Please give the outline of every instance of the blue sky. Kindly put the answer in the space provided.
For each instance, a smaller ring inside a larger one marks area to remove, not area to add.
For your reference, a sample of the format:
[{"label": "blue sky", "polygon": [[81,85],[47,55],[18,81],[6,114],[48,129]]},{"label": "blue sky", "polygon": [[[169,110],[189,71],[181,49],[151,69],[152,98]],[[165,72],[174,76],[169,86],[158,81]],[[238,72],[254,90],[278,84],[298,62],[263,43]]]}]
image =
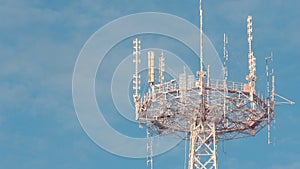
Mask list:
[{"label": "blue sky", "polygon": [[[121,157],[111,154],[100,148],[90,140],[81,127],[77,119],[72,100],[72,76],[75,63],[80,50],[91,35],[101,27],[113,20],[126,15],[141,12],[164,12],[179,16],[198,26],[198,1],[145,0],[119,1],[94,0],[62,1],[58,0],[48,1],[34,0],[30,1],[6,0],[0,0],[0,59],[0,104],[0,168],[24,169],[35,168],[73,168],[106,169],[129,168],[136,169],[147,168],[145,159],[133,159]],[[247,70],[247,46],[246,21],[247,15],[252,15],[254,20],[254,50],[258,63],[258,78],[264,79],[264,58],[273,52],[274,58],[272,65],[275,69],[276,77],[276,89],[278,93],[300,104],[300,99],[298,94],[300,53],[298,49],[300,44],[300,20],[299,1],[267,0],[229,0],[225,1],[207,0],[204,4],[204,30],[221,56],[222,50],[223,32],[227,33],[229,37],[229,79],[235,81],[243,81]],[[292,106],[282,106],[277,108],[276,117],[276,127],[272,133],[273,145],[267,145],[267,135],[265,129],[255,137],[241,140],[230,141],[225,143],[225,154],[221,150],[222,144],[219,144],[219,168],[232,169],[243,168],[282,169],[293,169],[300,168],[299,116],[299,104]],[[172,169],[183,168],[184,161],[184,148],[183,143],[169,152],[154,158],[154,168]],[[104,114],[116,129],[130,135],[135,135],[138,125],[123,118],[117,114],[112,104],[106,104],[103,109],[108,114]],[[97,80],[101,83],[105,82],[100,75]],[[131,43],[129,49],[123,52],[130,54],[131,50]]]}]

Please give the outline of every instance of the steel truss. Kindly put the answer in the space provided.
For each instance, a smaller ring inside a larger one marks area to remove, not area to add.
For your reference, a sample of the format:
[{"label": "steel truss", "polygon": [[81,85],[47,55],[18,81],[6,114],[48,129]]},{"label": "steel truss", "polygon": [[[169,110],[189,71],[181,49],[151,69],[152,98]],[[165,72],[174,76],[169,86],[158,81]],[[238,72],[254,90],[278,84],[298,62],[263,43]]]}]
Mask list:
[{"label": "steel truss", "polygon": [[213,122],[212,124],[208,124],[195,126],[196,125],[192,126],[190,136],[190,146],[189,165],[189,169],[217,169],[217,146],[215,125]]}]

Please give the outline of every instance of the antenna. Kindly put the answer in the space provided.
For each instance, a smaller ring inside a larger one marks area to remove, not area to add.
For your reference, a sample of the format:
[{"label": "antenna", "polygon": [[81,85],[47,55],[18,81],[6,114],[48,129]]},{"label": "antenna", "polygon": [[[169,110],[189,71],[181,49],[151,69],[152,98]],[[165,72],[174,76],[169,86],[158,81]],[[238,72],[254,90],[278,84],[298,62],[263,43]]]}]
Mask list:
[{"label": "antenna", "polygon": [[155,72],[154,57],[154,52],[152,51],[148,51],[148,82],[151,86],[154,85],[154,80],[155,74],[154,70]]},{"label": "antenna", "polygon": [[227,44],[228,46],[228,38],[224,32],[224,42],[223,40],[224,45],[223,47],[224,61],[223,65],[224,67],[224,77],[225,81],[227,81],[228,73],[227,67],[228,55]]},{"label": "antenna", "polygon": [[199,13],[200,11],[199,15],[200,13],[200,24],[199,22],[200,26],[199,24],[200,28],[200,73],[204,72],[203,71],[203,17],[202,4],[202,0],[200,0]]},{"label": "antenna", "polygon": [[252,16],[248,16],[247,21],[247,26],[248,38],[249,50],[248,54],[249,64],[249,75],[245,78],[249,81],[250,93],[250,100],[252,103],[252,109],[256,109],[256,105],[253,103],[254,99],[254,95],[256,92],[256,85],[255,87],[256,79],[256,59],[254,55],[253,56],[252,46],[252,42],[253,38],[252,33]]},{"label": "antenna", "polygon": [[[270,56],[265,58],[266,62],[266,73],[267,89],[267,113],[268,117],[267,121],[268,129],[268,144],[271,144],[271,137],[270,139],[271,135],[271,109],[270,111],[272,103],[271,102],[271,94],[270,85],[269,68],[269,61],[272,60],[272,52]],[[273,70],[272,71],[273,73]]]},{"label": "antenna", "polygon": [[[224,91],[223,96],[224,94],[223,103],[223,119],[225,120],[226,118],[226,114],[227,110],[226,105],[227,107],[226,103],[226,99],[225,95],[226,96],[228,91],[227,84],[228,72],[227,68],[228,54],[227,48],[228,42],[228,38],[224,32],[223,46],[224,44],[223,48],[224,60],[223,66],[224,72],[223,71],[224,75],[224,81],[223,83],[224,87]],[[225,121],[224,122],[224,126],[227,126],[228,125],[226,121],[228,120]]]},{"label": "antenna", "polygon": [[[199,83],[200,91],[200,95],[203,95],[204,82],[204,78],[206,75],[206,74],[203,70],[203,19],[202,4],[202,0],[200,0],[199,8],[200,20],[200,26],[199,24],[200,30],[200,52],[199,50],[200,58],[200,69],[197,73],[197,74],[199,77]],[[203,100],[202,101],[203,103]]]},{"label": "antenna", "polygon": [[160,84],[161,85],[162,85],[164,81],[164,77],[165,65],[165,60],[164,53],[162,50],[161,57],[159,59],[159,70],[160,78],[159,76]]},{"label": "antenna", "polygon": [[[140,82],[139,67],[140,59],[139,61],[140,49],[140,43],[141,43],[139,39],[137,37],[134,41],[133,39],[133,55],[136,57],[133,60],[134,63],[135,61],[135,74],[133,76],[134,80],[133,81],[133,90],[135,91],[134,94],[134,102],[136,106],[136,109],[138,109],[140,97],[139,95],[140,85],[139,87]],[[138,113],[136,110],[136,119],[138,119]]]},{"label": "antenna", "polygon": [[272,68],[272,96],[271,100],[274,108],[275,105],[275,78],[274,71]]},{"label": "antenna", "polygon": [[[207,82],[206,86],[209,87],[210,87],[211,83],[210,72],[210,65],[207,65]],[[207,103],[210,104],[210,93],[208,90],[206,94],[207,95],[206,100]]]},{"label": "antenna", "polygon": [[208,65],[207,68],[207,85],[209,88],[210,84],[210,79],[211,81],[210,76],[210,65]]}]

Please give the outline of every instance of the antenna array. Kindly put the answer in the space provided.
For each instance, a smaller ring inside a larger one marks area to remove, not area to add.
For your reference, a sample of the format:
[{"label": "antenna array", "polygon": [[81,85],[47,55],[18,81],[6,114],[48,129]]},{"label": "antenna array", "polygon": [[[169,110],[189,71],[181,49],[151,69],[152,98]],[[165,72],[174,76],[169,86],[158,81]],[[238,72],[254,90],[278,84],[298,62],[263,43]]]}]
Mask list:
[{"label": "antenna array", "polygon": [[[287,103],[292,104],[295,103],[275,93],[275,80],[274,73],[269,74],[269,57],[266,61],[267,97],[260,96],[256,90],[256,58],[253,53],[252,16],[248,16],[247,21],[247,27],[249,51],[248,53],[249,67],[249,73],[246,77],[247,83],[241,83],[228,81],[228,72],[227,68],[228,54],[228,38],[224,33],[224,79],[220,80],[210,78],[210,66],[208,65],[206,72],[204,71],[203,58],[203,51],[202,0],[200,0],[200,4],[199,9],[200,13],[200,69],[197,73],[197,78],[192,75],[187,75],[185,68],[184,73],[179,75],[179,81],[173,80],[165,82],[164,74],[165,70],[165,59],[163,51],[159,60],[159,83],[155,83],[155,60],[153,51],[148,51],[148,79],[149,89],[147,93],[142,93],[142,97],[139,96],[139,73],[138,69],[140,44],[140,40],[136,39],[133,41],[134,47],[135,64],[136,69],[134,77],[134,100],[136,111],[136,118],[140,124],[147,127],[147,138],[156,135],[162,136],[167,135],[175,135],[181,139],[190,141],[189,159],[187,164],[189,169],[217,169],[217,142],[236,139],[257,135],[256,134],[261,130],[268,125],[268,143],[270,143],[270,128],[271,122],[275,119],[274,114],[275,105]],[[150,154],[148,161],[152,169],[153,165],[152,156],[152,140],[146,147]],[[285,100],[285,102],[276,102],[275,96]],[[270,87],[270,79],[272,82],[272,87]]]}]

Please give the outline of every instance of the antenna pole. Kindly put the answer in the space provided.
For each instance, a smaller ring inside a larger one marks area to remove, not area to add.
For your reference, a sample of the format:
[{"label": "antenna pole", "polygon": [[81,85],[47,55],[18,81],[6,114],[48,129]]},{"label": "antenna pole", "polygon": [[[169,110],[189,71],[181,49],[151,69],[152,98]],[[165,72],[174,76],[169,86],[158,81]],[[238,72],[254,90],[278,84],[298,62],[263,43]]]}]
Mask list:
[{"label": "antenna pole", "polygon": [[200,20],[200,26],[199,24],[200,30],[200,49],[199,53],[200,57],[200,69],[197,73],[198,77],[199,75],[199,81],[200,93],[201,97],[203,94],[204,76],[206,75],[204,71],[203,70],[203,17],[202,12],[203,14],[202,7],[202,0],[200,0],[199,8]]},{"label": "antenna pole", "polygon": [[[207,87],[210,87],[210,82],[211,84],[210,80],[211,82],[210,73],[210,65],[208,65],[207,68]],[[210,93],[211,92],[207,91],[207,103],[210,104]]]},{"label": "antenna pole", "polygon": [[247,21],[247,27],[248,37],[249,51],[248,55],[249,63],[249,75],[245,78],[249,81],[250,93],[250,100],[252,103],[252,108],[253,110],[256,109],[256,105],[253,103],[254,99],[254,95],[256,92],[256,88],[255,86],[257,77],[256,76],[256,59],[254,55],[253,56],[252,46],[252,42],[253,38],[252,33],[252,16],[248,16]]},{"label": "antenna pole", "polygon": [[153,86],[154,84],[154,79],[155,81],[154,77],[155,75],[154,72],[155,74],[154,70],[155,72],[154,68],[155,70],[154,63],[154,52],[152,51],[148,51],[148,84],[149,82],[150,86]]},{"label": "antenna pole", "polygon": [[224,77],[225,81],[227,81],[228,75],[227,65],[228,57],[228,52],[227,48],[228,42],[228,38],[224,32],[224,43],[223,41],[224,45],[223,49],[224,51],[223,50],[224,54],[224,66],[223,64],[224,68]]},{"label": "antenna pole", "polygon": [[275,78],[274,71],[272,68],[272,98],[271,99],[274,106],[275,103]]},{"label": "antenna pole", "polygon": [[267,111],[268,117],[267,121],[268,133],[268,144],[271,144],[271,138],[270,140],[271,134],[271,118],[270,114],[271,104],[271,100],[270,85],[269,69],[269,60],[273,59],[272,58],[272,54],[271,56],[266,58],[266,72],[267,88],[267,107],[268,105]]},{"label": "antenna pole", "polygon": [[224,34],[224,46],[223,50],[224,54],[224,66],[223,64],[224,68],[223,67],[224,71],[224,85],[223,83],[224,87],[224,93],[223,93],[224,95],[223,100],[224,98],[223,103],[223,112],[224,126],[227,126],[227,123],[225,122],[226,118],[226,111],[227,113],[226,105],[227,107],[226,103],[226,99],[225,95],[226,96],[228,91],[227,84],[227,80],[228,74],[227,67],[228,53],[227,49],[228,39],[225,33]]},{"label": "antenna pole", "polygon": [[136,121],[138,118],[138,109],[140,104],[139,103],[140,98],[139,93],[140,86],[139,88],[140,81],[139,68],[140,59],[139,61],[140,49],[140,41],[137,37],[134,41],[133,39],[133,55],[136,57],[133,60],[134,63],[135,61],[135,74],[132,76],[134,77],[133,84],[133,90],[135,91],[133,96],[136,108]]},{"label": "antenna pole", "polygon": [[160,81],[160,85],[162,85],[164,82],[164,78],[165,64],[165,60],[164,53],[162,50],[161,57],[159,59],[159,66],[160,70],[159,68],[160,74],[160,79],[159,77]]},{"label": "antenna pole", "polygon": [[200,0],[199,13],[200,11],[200,73],[204,72],[203,71],[203,17],[202,4],[202,0]]}]

